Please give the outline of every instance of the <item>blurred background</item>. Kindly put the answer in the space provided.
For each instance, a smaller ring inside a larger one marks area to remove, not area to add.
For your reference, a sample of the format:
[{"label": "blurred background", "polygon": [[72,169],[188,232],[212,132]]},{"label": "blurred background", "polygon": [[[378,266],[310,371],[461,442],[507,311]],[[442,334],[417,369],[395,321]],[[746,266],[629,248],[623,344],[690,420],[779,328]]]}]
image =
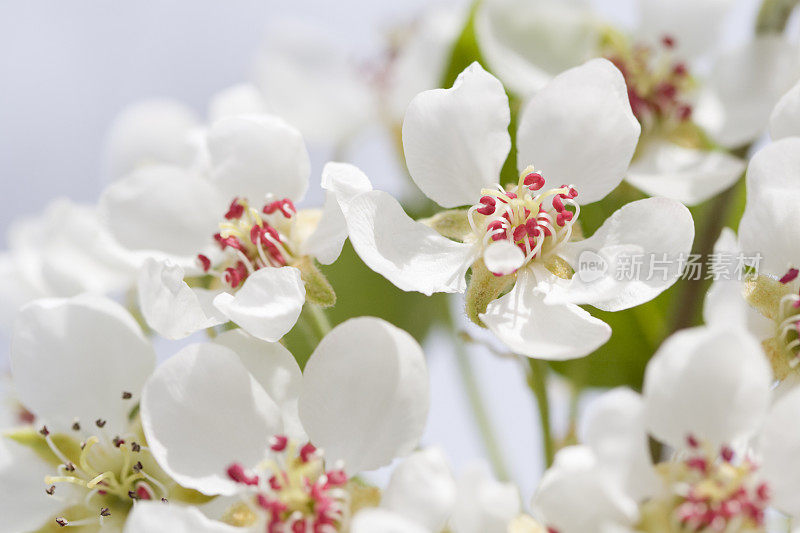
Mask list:
[{"label": "blurred background", "polygon": [[[258,58],[269,52],[270,28],[280,27],[285,19],[307,22],[312,41],[316,31],[339,44],[350,62],[368,77],[387,54],[388,36],[432,6],[430,0],[406,0],[402,2],[299,0],[281,2],[260,0],[141,0],[133,2],[34,0],[0,0],[0,242],[5,249],[13,220],[40,212],[53,199],[64,196],[79,202],[93,203],[110,177],[106,148],[108,130],[117,113],[129,104],[151,97],[176,98],[204,117],[210,98],[224,88],[256,78]],[[542,470],[535,405],[518,360],[499,358],[481,347],[471,347],[468,353],[512,479],[521,486],[523,501],[527,502]],[[457,471],[472,461],[486,456],[459,374],[449,332],[434,332],[426,343],[432,383],[432,407],[424,443],[444,446]],[[343,156],[363,169],[378,188],[401,194],[410,186],[395,150],[395,139],[382,128],[369,127],[358,135],[347,154],[337,153],[328,143],[308,141],[312,159],[312,186],[305,205],[320,204],[322,196],[317,185],[322,164],[330,158]],[[634,19],[631,0],[595,1],[598,8],[625,26]],[[758,4],[755,0],[742,0],[728,31],[731,43],[740,37]],[[569,404],[567,387],[555,380],[552,387],[554,426],[561,432]],[[0,369],[6,368],[8,339],[4,335],[0,349]],[[180,344],[166,341],[158,348],[163,355],[174,352]],[[446,9],[466,8],[466,2],[441,3]],[[458,316],[462,315],[460,298],[452,303]]]}]

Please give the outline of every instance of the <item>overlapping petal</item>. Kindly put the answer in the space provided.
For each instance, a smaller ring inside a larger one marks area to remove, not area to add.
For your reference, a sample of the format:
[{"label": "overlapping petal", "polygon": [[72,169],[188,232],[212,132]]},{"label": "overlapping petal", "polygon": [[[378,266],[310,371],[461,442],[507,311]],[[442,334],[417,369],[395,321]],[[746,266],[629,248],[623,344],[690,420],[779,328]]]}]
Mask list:
[{"label": "overlapping petal", "polygon": [[234,527],[223,523],[211,520],[195,507],[184,507],[177,505],[143,501],[136,504],[133,508],[125,524],[124,533],[233,533],[240,532],[241,528]]},{"label": "overlapping petal", "polygon": [[545,188],[559,187],[565,184],[573,184],[579,193],[578,200],[582,205],[602,199],[620,183],[626,173],[637,144],[641,128],[631,110],[624,79],[618,69],[605,59],[595,59],[558,75],[544,88],[530,99],[520,115],[517,139],[517,166],[521,170],[532,164],[546,178]]},{"label": "overlapping petal", "polygon": [[800,83],[796,83],[787,93],[783,95],[774,108],[770,118],[770,134],[773,140],[777,140],[787,137],[795,137],[800,136]]}]

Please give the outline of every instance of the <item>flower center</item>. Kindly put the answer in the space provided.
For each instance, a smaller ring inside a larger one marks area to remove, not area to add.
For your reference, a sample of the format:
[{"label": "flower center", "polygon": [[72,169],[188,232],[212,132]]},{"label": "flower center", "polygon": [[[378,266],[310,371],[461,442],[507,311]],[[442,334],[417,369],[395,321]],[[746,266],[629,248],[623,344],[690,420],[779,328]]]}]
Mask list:
[{"label": "flower center", "polygon": [[645,503],[643,518],[646,532],[658,523],[652,517],[659,516],[669,524],[669,531],[715,531],[720,532],[761,531],[765,521],[765,511],[769,502],[769,487],[756,476],[757,466],[749,457],[737,460],[732,449],[725,446],[718,451],[690,436],[686,438],[691,450],[682,460],[662,463],[657,466],[667,489],[665,494]]},{"label": "flower center", "polygon": [[666,123],[676,125],[691,118],[692,108],[686,96],[694,88],[694,82],[689,74],[686,64],[675,59],[673,55],[675,39],[667,35],[662,38],[659,46],[655,47],[632,43],[623,36],[609,31],[604,36],[601,43],[601,53],[621,71],[626,83],[632,111],[644,128]]},{"label": "flower center", "polygon": [[[82,489],[77,493],[68,490],[63,496],[72,516],[58,516],[55,523],[63,527],[73,527],[102,524],[112,515],[112,511],[122,510],[125,514],[135,500],[167,499],[168,489],[156,477],[161,475],[147,447],[133,430],[125,435],[110,437],[105,429],[106,421],[98,419],[94,423],[93,434],[81,442],[69,435],[63,434],[51,434],[45,425],[39,432],[44,438],[50,450],[60,463],[55,474],[45,477],[46,493],[54,498],[62,498],[61,485],[68,485]],[[71,428],[77,432],[82,430],[80,423],[76,421]],[[153,475],[147,471],[156,471],[160,474]]]},{"label": "flower center", "polygon": [[571,184],[540,192],[546,180],[531,165],[522,172],[515,188],[504,189],[500,184],[494,189],[483,189],[480,201],[469,209],[468,218],[475,240],[480,239],[484,247],[489,245],[491,241],[507,240],[520,248],[525,255],[525,263],[550,254],[571,237],[573,225],[577,221],[580,210],[579,206],[574,200],[578,193]]},{"label": "flower center", "polygon": [[[777,317],[778,318],[777,337],[783,344],[785,350],[789,357],[789,368],[796,368],[800,362],[800,293],[795,292],[786,294],[780,299]],[[783,286],[792,282],[798,277],[799,270],[795,268],[791,268],[787,272],[779,281]]]},{"label": "flower center", "polygon": [[206,255],[198,254],[198,260],[204,271],[221,279],[223,283],[232,288],[236,288],[246,280],[256,270],[267,267],[281,267],[292,263],[297,256],[291,239],[297,218],[297,210],[290,199],[268,200],[260,212],[248,204],[247,200],[234,198],[225,216],[225,221],[220,224],[220,230],[213,238],[224,253],[224,259],[214,266]]},{"label": "flower center", "polygon": [[271,449],[274,453],[272,458],[259,465],[256,472],[248,472],[238,463],[233,464],[226,470],[229,477],[246,488],[248,497],[241,504],[231,507],[223,519],[230,524],[242,527],[252,525],[259,514],[266,516],[267,533],[322,533],[340,531],[348,522],[350,510],[350,496],[347,488],[348,478],[340,466],[333,470],[326,471],[322,452],[309,443],[299,447],[285,436],[277,436],[272,439]]}]

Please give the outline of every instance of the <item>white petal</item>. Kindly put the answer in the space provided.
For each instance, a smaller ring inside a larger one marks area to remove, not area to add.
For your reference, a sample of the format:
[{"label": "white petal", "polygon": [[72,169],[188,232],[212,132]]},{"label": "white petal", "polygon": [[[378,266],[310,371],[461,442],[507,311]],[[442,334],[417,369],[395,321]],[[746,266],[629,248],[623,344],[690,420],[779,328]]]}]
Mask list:
[{"label": "white petal", "polygon": [[179,339],[184,338],[197,331],[223,323],[226,319],[210,304],[208,296],[216,293],[190,288],[184,281],[184,269],[169,262],[147,259],[140,272],[138,283],[138,296],[140,309],[148,325],[161,335],[169,339]]},{"label": "white petal", "polygon": [[115,177],[120,177],[146,164],[163,163],[181,166],[188,166],[196,155],[189,140],[191,132],[199,126],[199,121],[195,113],[181,102],[165,99],[153,99],[136,103],[124,109],[115,119],[108,134],[107,151],[111,173]]},{"label": "white petal", "polygon": [[[738,147],[754,139],[763,132],[766,127],[774,105],[797,79],[800,60],[800,54],[795,46],[778,35],[758,37],[718,58],[707,84],[711,93],[708,111],[703,108],[704,101],[700,101],[693,116],[698,124],[706,129],[719,144],[730,147]],[[722,114],[719,118],[712,111],[714,106],[721,106]]]},{"label": "white petal", "polygon": [[124,533],[231,533],[242,532],[241,528],[230,526],[221,522],[214,521],[205,516],[200,510],[194,507],[185,507],[174,504],[165,504],[161,502],[152,502],[142,501],[135,504],[125,523]]},{"label": "white petal", "polygon": [[496,481],[489,472],[488,466],[482,463],[477,463],[467,467],[458,480],[458,492],[457,501],[450,524],[453,533],[506,533],[509,524],[520,512],[520,496],[517,487],[511,483],[504,483]]},{"label": "white petal", "polygon": [[381,499],[381,507],[391,510],[424,526],[429,531],[442,531],[456,501],[456,484],[443,451],[437,448],[427,448],[414,453],[398,465],[394,470],[388,485],[383,492]]},{"label": "white petal", "polygon": [[710,151],[685,148],[673,143],[655,141],[644,146],[631,164],[626,180],[633,185],[651,196],[661,196],[678,200],[687,205],[694,205],[702,202],[731,186],[744,172],[745,162],[729,153],[719,150]]},{"label": "white petal", "polygon": [[738,439],[747,438],[755,432],[768,406],[772,375],[770,367],[758,341],[741,328],[699,327],[678,332],[665,341],[647,366],[644,383],[645,417],[652,435],[677,449],[685,447],[689,434],[714,446],[732,443]]},{"label": "white petal", "polygon": [[321,341],[306,365],[299,405],[301,421],[312,442],[324,449],[329,460],[343,460],[348,473],[370,470],[389,464],[394,457],[410,453],[418,443],[426,421],[429,403],[428,375],[423,352],[418,343],[407,333],[380,319],[369,317],[350,319],[336,327]]},{"label": "white petal", "polygon": [[209,105],[209,122],[214,123],[224,118],[240,115],[263,114],[268,112],[268,107],[260,92],[255,86],[245,83],[232,86],[216,94],[212,99]]},{"label": "white petal", "polygon": [[501,240],[488,246],[484,252],[483,258],[487,268],[490,272],[497,274],[504,275],[513,273],[525,263],[525,255],[519,247],[506,240]]},{"label": "white petal", "polygon": [[800,516],[800,502],[797,497],[800,487],[800,439],[794,430],[800,413],[800,389],[795,389],[777,400],[768,413],[758,443],[761,454],[760,472],[767,482],[771,496],[771,504],[780,510],[794,517]]},{"label": "white petal", "polygon": [[299,270],[293,267],[282,267],[278,268],[266,267],[258,270],[248,277],[242,286],[235,294],[221,293],[214,300],[214,306],[229,319],[259,339],[272,342],[277,341],[293,327],[299,316],[305,300],[305,289]]},{"label": "white petal", "polygon": [[549,305],[545,303],[545,294],[536,290],[536,280],[528,268],[519,272],[515,286],[509,293],[490,303],[485,314],[481,315],[481,319],[497,337],[516,353],[541,359],[560,360],[581,357],[590,353],[606,342],[610,338],[611,330],[609,326],[576,305]]},{"label": "white petal", "polygon": [[[545,301],[549,303],[566,303],[589,304],[606,311],[618,311],[639,305],[652,299],[674,284],[681,275],[682,263],[690,252],[694,236],[694,224],[689,210],[680,202],[664,198],[648,198],[627,204],[612,214],[590,238],[565,245],[563,255],[575,268],[576,272],[563,292],[552,292]],[[634,261],[642,263],[641,272],[629,276],[625,269]],[[605,268],[599,272],[593,260],[602,259]]]},{"label": "white petal", "polygon": [[[104,418],[110,433],[119,435],[127,426],[128,413],[136,403],[142,387],[155,366],[155,352],[135,321],[126,310],[111,300],[97,296],[83,295],[68,299],[45,299],[32,302],[20,311],[15,327],[10,358],[14,382],[21,402],[44,423],[65,431],[76,419],[85,424]],[[132,393],[133,399],[122,400],[123,391]]]},{"label": "white petal", "polygon": [[54,475],[55,471],[54,467],[44,461],[32,451],[6,438],[0,437],[0,517],[0,533],[18,533],[24,531],[36,531],[55,518],[57,512],[65,506],[59,499],[48,496],[45,492],[46,486],[43,479],[48,475]]},{"label": "white petal", "polygon": [[429,530],[404,516],[388,510],[379,508],[365,508],[356,514],[351,524],[350,529],[351,533],[431,533]]},{"label": "white petal", "polygon": [[347,222],[350,240],[361,259],[373,270],[381,274],[398,287],[407,291],[417,291],[429,295],[435,292],[463,292],[466,288],[465,273],[475,259],[475,253],[472,246],[449,240],[427,226],[408,217],[395,199],[383,191],[372,191],[357,196],[342,207]]},{"label": "white petal", "polygon": [[770,134],[773,140],[778,140],[785,137],[796,137],[800,136],[800,82],[798,82],[779,100],[772,112],[770,119]]},{"label": "white petal", "polygon": [[755,154],[750,161],[747,176],[747,198],[746,207],[738,229],[739,239],[742,250],[748,256],[759,253],[763,256],[758,271],[780,278],[790,266],[798,266],[798,259],[794,251],[800,235],[800,212],[796,208],[800,199],[800,138],[788,138],[770,144]]},{"label": "white petal", "polygon": [[588,6],[581,2],[566,2],[562,0],[551,0],[531,2],[520,0],[492,0],[481,3],[476,15],[475,24],[476,35],[482,53],[492,71],[515,93],[522,96],[527,96],[541,89],[556,74],[580,64],[595,55],[600,38],[599,32],[600,26]]},{"label": "white petal", "polygon": [[353,164],[330,162],[325,165],[322,172],[322,188],[327,190],[323,213],[315,231],[308,239],[305,250],[307,254],[314,256],[322,264],[331,264],[337,259],[347,238],[347,228],[346,221],[342,213],[342,205],[348,202],[358,194],[372,190],[372,186],[367,176]]},{"label": "white petal", "polygon": [[585,446],[571,446],[558,451],[553,466],[544,474],[531,504],[533,511],[543,522],[546,527],[551,527],[562,533],[585,533],[591,531],[602,531],[604,527],[616,525],[623,526],[635,524],[638,514],[637,503],[626,495],[610,476],[598,466],[596,456]]},{"label": "white petal", "polygon": [[622,387],[608,391],[590,403],[585,413],[581,441],[590,447],[596,456],[602,468],[615,477],[628,495],[637,500],[653,495],[658,486],[659,481],[651,461],[647,434],[644,423],[644,405],[640,396],[632,390]]},{"label": "white petal", "polygon": [[326,23],[309,23],[309,19],[297,19],[277,16],[272,18],[266,33],[268,39],[255,64],[255,78],[272,110],[299,129],[310,142],[340,146],[361,130],[374,116],[374,94],[369,84],[370,78],[348,52],[340,36],[333,33]]},{"label": "white petal", "polygon": [[543,89],[531,98],[520,117],[517,141],[517,162],[519,170],[533,164],[546,179],[545,189],[573,183],[579,193],[578,202],[585,204],[602,199],[620,183],[625,174],[637,144],[641,128],[631,111],[624,79],[619,71],[606,59],[594,59],[557,76]]},{"label": "white petal", "polygon": [[280,199],[287,198],[298,201],[303,198],[307,190],[310,171],[309,156],[300,132],[278,117],[263,114],[228,117],[215,122],[209,130],[207,140],[210,159],[212,181],[230,198],[243,197],[255,203],[261,202],[268,193]]},{"label": "white petal", "polygon": [[298,441],[305,440],[306,436],[299,421],[297,404],[301,385],[302,373],[294,357],[282,344],[262,341],[247,334],[242,330],[237,329],[225,332],[216,337],[214,342],[229,348],[238,355],[242,363],[276,403],[280,407],[285,431],[288,436]]},{"label": "white petal", "polygon": [[152,165],[140,169],[110,185],[103,193],[100,199],[101,218],[107,223],[113,236],[123,246],[131,250],[152,250],[180,256],[193,256],[206,247],[218,229],[218,224],[225,211],[225,203],[215,188],[206,180],[181,168],[162,165]]},{"label": "white petal", "polygon": [[510,121],[508,99],[501,83],[476,62],[462,71],[451,89],[435,89],[420,93],[411,102],[405,116],[402,134],[404,151],[408,169],[414,181],[427,196],[442,206],[448,208],[477,203],[480,197],[480,190],[497,182],[500,171],[509,152],[511,143],[508,128]]},{"label": "white petal", "polygon": [[142,393],[141,412],[142,422],[148,444],[159,465],[176,481],[185,487],[195,489],[209,495],[222,494],[229,495],[237,492],[237,486],[225,472],[232,463],[240,463],[246,468],[253,467],[265,456],[271,437],[282,432],[281,414],[278,407],[230,349],[214,344],[196,344],[187,347],[158,367]]},{"label": "white petal", "polygon": [[735,0],[672,0],[668,2],[661,0],[642,0],[638,2],[640,6],[640,34],[651,42],[657,42],[667,35],[673,39],[675,53],[686,59],[691,59],[708,52],[713,51],[713,47],[718,45],[725,20],[725,16],[735,4]]},{"label": "white petal", "polygon": [[14,320],[20,307],[34,299],[46,296],[41,288],[36,285],[27,277],[25,272],[18,269],[9,252],[0,252],[0,330],[3,334],[10,335]]}]

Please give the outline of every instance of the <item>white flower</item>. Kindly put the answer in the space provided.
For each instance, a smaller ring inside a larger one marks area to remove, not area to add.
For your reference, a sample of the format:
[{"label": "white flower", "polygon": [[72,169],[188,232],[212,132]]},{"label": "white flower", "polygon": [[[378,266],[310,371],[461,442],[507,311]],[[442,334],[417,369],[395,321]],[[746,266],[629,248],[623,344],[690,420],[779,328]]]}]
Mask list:
[{"label": "white flower", "polygon": [[[800,60],[796,47],[778,35],[758,36],[734,49],[719,53],[716,49],[725,17],[732,9],[733,1],[681,1],[638,0],[640,20],[633,37],[613,30],[584,2],[492,0],[482,3],[476,18],[476,32],[482,52],[492,70],[517,94],[526,97],[541,89],[556,73],[594,57],[607,57],[620,68],[625,76],[634,113],[643,125],[643,135],[626,180],[648,194],[676,198],[687,204],[698,204],[733,184],[744,169],[744,162],[722,150],[716,149],[699,126],[719,145],[737,148],[755,139],[765,128],[771,107],[800,73]],[[704,67],[711,64],[710,72],[704,73]]]},{"label": "white flower", "polygon": [[393,472],[389,483],[382,495],[380,507],[364,509],[355,515],[351,529],[352,533],[379,533],[402,532],[438,533],[443,530],[459,533],[504,533],[508,531],[509,523],[520,514],[519,492],[513,484],[499,482],[493,479],[485,465],[476,464],[463,473],[458,482],[454,479],[447,460],[442,451],[436,448],[428,448],[414,453],[397,466]]},{"label": "white flower", "polygon": [[[679,275],[676,263],[665,276],[649,280],[621,281],[615,272],[620,255],[662,253],[673,259],[689,250],[694,236],[692,218],[681,203],[661,198],[642,200],[621,208],[588,240],[571,242],[572,230],[580,212],[576,194],[584,204],[600,200],[618,185],[634,151],[640,128],[630,111],[622,76],[607,60],[594,60],[557,77],[530,101],[521,114],[517,138],[519,182],[505,189],[496,183],[510,147],[508,101],[501,83],[475,63],[465,70],[451,89],[422,92],[410,105],[402,128],[406,159],[412,178],[427,196],[445,208],[472,205],[460,215],[465,234],[458,235],[459,242],[447,239],[423,223],[412,221],[392,197],[381,191],[365,192],[341,204],[353,245],[366,264],[402,289],[430,294],[434,292],[462,292],[466,289],[465,272],[480,258],[495,275],[517,273],[500,279],[513,290],[490,304],[480,319],[502,340],[520,354],[551,359],[564,359],[586,355],[608,340],[611,328],[577,306],[583,303],[614,312],[646,302],[670,286]],[[607,269],[573,276],[582,254],[590,251]]]},{"label": "white flower", "polygon": [[[642,397],[627,389],[617,389],[603,395],[587,415],[583,448],[563,450],[566,455],[580,454],[586,460],[570,464],[582,474],[578,474],[559,462],[548,472],[534,499],[533,507],[546,524],[563,533],[580,532],[590,520],[640,531],[670,530],[681,525],[696,531],[712,527],[721,531],[762,530],[768,507],[796,517],[800,511],[797,501],[799,461],[796,452],[800,439],[789,421],[800,414],[800,392],[794,390],[781,396],[772,396],[772,372],[757,339],[748,333],[744,326],[716,307],[709,313],[710,325],[681,331],[667,339],[647,366]],[[648,434],[672,448],[674,455],[654,468],[649,463]],[[595,503],[587,511],[586,500]]]},{"label": "white flower", "polygon": [[14,386],[20,401],[36,418],[38,430],[21,428],[6,435],[0,442],[0,511],[3,517],[0,531],[10,532],[35,530],[46,525],[104,525],[110,530],[119,531],[134,500],[169,498],[174,484],[154,462],[135,415],[142,387],[155,367],[155,353],[133,318],[118,304],[97,296],[83,295],[69,299],[42,299],[28,304],[20,311],[12,342],[11,365]]},{"label": "white flower", "polygon": [[787,93],[783,95],[774,108],[770,118],[770,134],[773,140],[779,140],[786,137],[800,137],[800,82],[797,82]]},{"label": "white flower", "polygon": [[349,521],[350,477],[358,472],[378,468],[413,450],[423,430],[428,410],[428,378],[423,352],[410,335],[378,318],[357,318],[337,326],[320,342],[302,373],[290,353],[279,344],[267,344],[235,330],[219,336],[215,343],[189,346],[158,368],[144,390],[141,406],[143,426],[154,456],[163,469],[181,484],[207,494],[229,496],[231,504],[223,519],[237,525],[270,524],[279,531],[291,531],[294,523],[341,525]]},{"label": "white flower", "polygon": [[296,126],[311,143],[327,145],[339,151],[371,120],[376,108],[373,95],[369,88],[369,72],[366,65],[359,65],[342,43],[323,25],[311,24],[307,21],[283,18],[271,21],[267,33],[268,37],[255,63],[254,78],[270,110]]},{"label": "white flower", "polygon": [[242,529],[209,519],[199,509],[192,507],[181,507],[176,505],[157,502],[140,502],[134,508],[130,514],[122,533],[241,533]]},{"label": "white flower", "polygon": [[66,199],[57,199],[50,203],[42,213],[14,221],[8,232],[9,250],[0,254],[0,269],[2,273],[0,287],[0,326],[10,329],[17,311],[22,305],[36,298],[71,296],[84,292],[104,294],[125,289],[135,277],[135,271],[124,251],[113,240],[99,219],[94,207],[76,204]]},{"label": "white flower", "polygon": [[[292,328],[306,299],[306,276],[315,273],[314,258],[327,265],[337,258],[346,237],[345,224],[332,192],[324,210],[298,210],[295,206],[306,194],[310,169],[309,159],[301,134],[278,117],[262,113],[266,105],[253,87],[243,85],[226,89],[212,100],[209,115],[214,122],[205,130],[184,131],[198,147],[193,163],[183,166],[139,163],[138,168],[105,189],[99,207],[114,238],[140,260],[138,291],[142,313],[150,326],[167,338],[183,338],[199,330],[231,320],[263,340],[276,341]],[[355,167],[332,163],[323,170],[322,186],[335,179],[348,180],[355,191],[368,182]]]}]

